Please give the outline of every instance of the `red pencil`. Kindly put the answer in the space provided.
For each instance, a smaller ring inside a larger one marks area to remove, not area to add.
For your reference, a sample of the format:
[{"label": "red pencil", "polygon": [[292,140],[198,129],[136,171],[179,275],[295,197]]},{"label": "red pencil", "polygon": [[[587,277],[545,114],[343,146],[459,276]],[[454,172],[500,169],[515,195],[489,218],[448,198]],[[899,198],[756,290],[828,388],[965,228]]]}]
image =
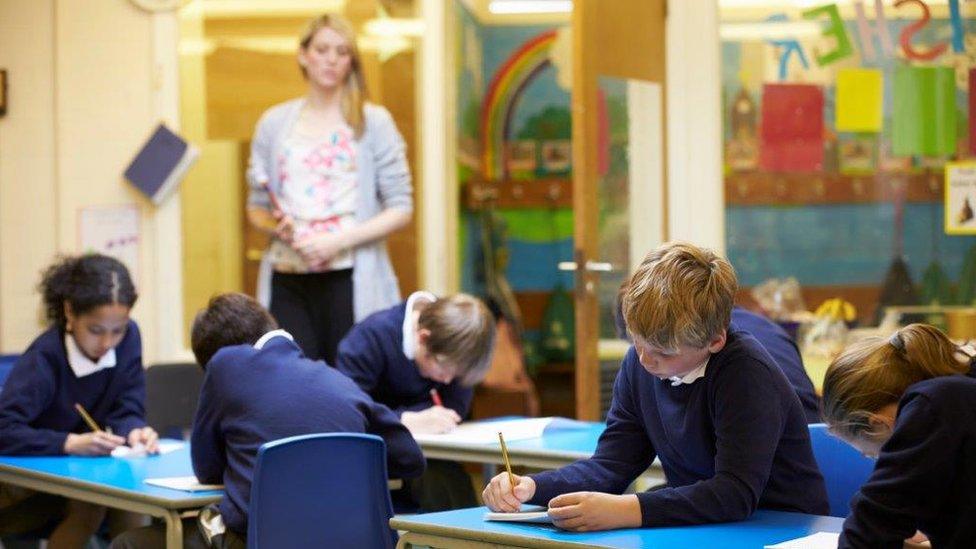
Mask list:
[{"label": "red pencil", "polygon": [[443,406],[442,400],[436,388],[432,388],[429,392],[434,405],[437,406]]}]

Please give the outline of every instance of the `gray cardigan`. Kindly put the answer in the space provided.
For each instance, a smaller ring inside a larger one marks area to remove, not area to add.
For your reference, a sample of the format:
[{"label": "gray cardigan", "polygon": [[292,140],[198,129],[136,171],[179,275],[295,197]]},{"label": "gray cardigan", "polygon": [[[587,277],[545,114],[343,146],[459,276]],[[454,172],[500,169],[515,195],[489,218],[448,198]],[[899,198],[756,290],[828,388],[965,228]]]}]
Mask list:
[{"label": "gray cardigan", "polygon": [[[364,108],[365,130],[356,144],[359,204],[355,218],[360,224],[391,207],[412,213],[413,205],[411,178],[405,155],[405,144],[389,112],[381,106],[366,103]],[[281,188],[275,161],[286,137],[298,118],[305,101],[304,97],[273,106],[263,114],[256,127],[246,176],[250,187],[248,205],[271,209],[268,193],[261,187],[264,181],[280,196]],[[356,247],[353,258],[353,301],[355,321],[358,322],[373,312],[392,306],[401,300],[397,280],[382,239]]]}]

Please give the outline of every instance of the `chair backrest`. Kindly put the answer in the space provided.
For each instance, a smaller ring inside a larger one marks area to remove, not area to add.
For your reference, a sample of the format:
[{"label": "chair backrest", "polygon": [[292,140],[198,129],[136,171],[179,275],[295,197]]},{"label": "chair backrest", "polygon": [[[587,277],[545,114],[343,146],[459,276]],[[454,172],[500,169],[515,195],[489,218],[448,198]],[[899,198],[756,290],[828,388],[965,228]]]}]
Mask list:
[{"label": "chair backrest", "polygon": [[838,517],[847,517],[850,512],[850,500],[860,487],[866,482],[874,468],[875,461],[866,457],[851,446],[829,433],[825,424],[809,424],[813,453],[825,481],[830,508],[830,515]]},{"label": "chair backrest", "polygon": [[192,427],[204,375],[203,370],[194,363],[173,363],[151,365],[146,371],[146,422],[162,436],[173,438],[183,438],[184,432]]},{"label": "chair backrest", "polygon": [[254,549],[305,547],[353,547],[367,549],[393,549],[398,536],[389,527],[392,509],[387,480],[386,453],[384,441],[375,435],[343,433],[296,436],[266,443],[259,449],[252,483],[248,516],[247,548]]}]

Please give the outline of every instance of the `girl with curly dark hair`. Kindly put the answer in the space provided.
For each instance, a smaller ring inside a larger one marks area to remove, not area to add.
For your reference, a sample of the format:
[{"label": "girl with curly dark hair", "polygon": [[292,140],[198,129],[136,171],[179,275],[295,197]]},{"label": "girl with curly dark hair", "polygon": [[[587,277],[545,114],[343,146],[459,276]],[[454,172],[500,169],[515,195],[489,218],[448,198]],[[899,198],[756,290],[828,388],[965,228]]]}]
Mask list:
[{"label": "girl with curly dark hair", "polygon": [[[44,272],[39,288],[50,327],[36,339],[17,360],[0,394],[0,455],[107,455],[122,445],[141,446],[151,453],[158,451],[158,434],[146,425],[144,406],[145,391],[140,332],[129,314],[138,296],[125,265],[113,258],[94,254],[59,259]],[[55,525],[49,536],[48,548],[82,546],[101,524],[106,511],[103,507],[0,484],[0,534],[32,533]],[[79,405],[85,409],[97,425],[89,426],[78,411]]]}]

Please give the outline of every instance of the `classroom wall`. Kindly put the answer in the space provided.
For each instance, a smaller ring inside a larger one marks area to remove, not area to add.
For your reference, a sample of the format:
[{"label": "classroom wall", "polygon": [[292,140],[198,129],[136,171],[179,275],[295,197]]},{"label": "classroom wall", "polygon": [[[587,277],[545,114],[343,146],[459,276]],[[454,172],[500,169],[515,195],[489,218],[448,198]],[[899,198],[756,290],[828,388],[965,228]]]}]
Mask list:
[{"label": "classroom wall", "polygon": [[160,259],[180,247],[180,235],[156,233],[174,213],[170,208],[165,216],[124,182],[121,173],[157,123],[174,109],[167,102],[167,87],[172,85],[165,67],[159,63],[159,25],[176,14],[149,15],[131,3],[117,0],[62,1],[50,0],[6,0],[0,3],[0,68],[8,68],[9,110],[0,124],[0,353],[20,353],[44,326],[39,317],[39,297],[35,290],[40,270],[58,254],[79,253],[79,209],[91,206],[135,205],[139,212],[139,241],[133,273],[141,297],[132,314],[142,329],[146,363],[174,354],[168,342],[166,313],[175,310],[161,304],[162,299],[175,300],[176,296],[161,296],[161,287],[179,288],[179,276],[171,278],[170,266]]},{"label": "classroom wall", "polygon": [[32,290],[37,281],[37,273],[49,260],[56,249],[59,236],[56,196],[55,164],[50,160],[55,156],[54,115],[54,3],[50,0],[0,1],[0,67],[8,71],[8,113],[0,121],[0,352],[7,353],[20,349],[35,335],[39,327],[37,297]]}]

